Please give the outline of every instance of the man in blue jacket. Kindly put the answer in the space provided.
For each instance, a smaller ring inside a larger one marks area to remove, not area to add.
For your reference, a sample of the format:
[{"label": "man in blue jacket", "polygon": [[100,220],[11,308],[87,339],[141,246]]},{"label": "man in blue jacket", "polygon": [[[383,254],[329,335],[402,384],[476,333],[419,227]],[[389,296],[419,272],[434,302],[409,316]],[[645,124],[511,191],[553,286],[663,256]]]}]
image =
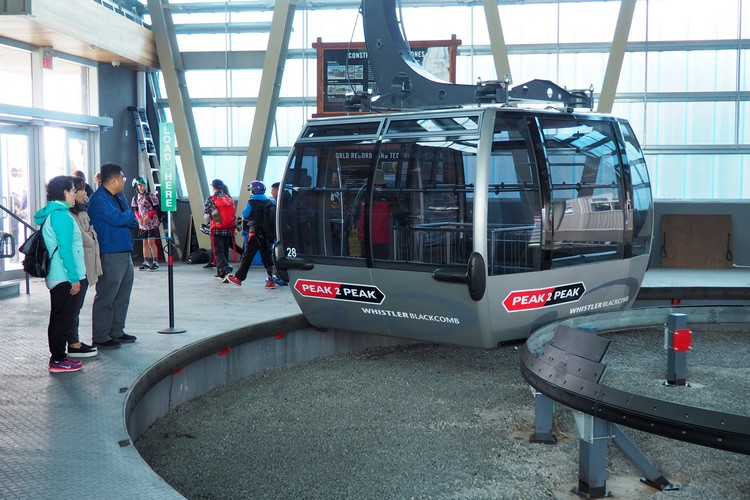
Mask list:
[{"label": "man in blue jacket", "polygon": [[119,348],[122,343],[133,343],[137,337],[125,333],[124,330],[134,278],[134,273],[131,255],[133,244],[130,228],[138,226],[136,217],[122,193],[126,179],[119,164],[107,163],[101,166],[101,188],[95,191],[90,200],[89,215],[99,240],[103,274],[96,285],[96,293],[93,304],[92,325],[94,346],[103,349]]}]

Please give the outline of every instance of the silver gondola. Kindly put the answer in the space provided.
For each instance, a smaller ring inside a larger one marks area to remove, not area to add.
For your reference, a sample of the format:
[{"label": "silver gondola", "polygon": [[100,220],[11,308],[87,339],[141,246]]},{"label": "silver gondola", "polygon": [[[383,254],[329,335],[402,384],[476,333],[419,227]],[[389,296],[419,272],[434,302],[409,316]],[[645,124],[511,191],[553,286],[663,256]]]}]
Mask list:
[{"label": "silver gondola", "polygon": [[653,229],[651,189],[643,153],[627,120],[599,114],[486,106],[480,107],[315,119],[308,122],[294,145],[283,178],[277,213],[279,240],[274,251],[278,269],[289,282],[299,306],[312,325],[414,339],[488,348],[523,338],[538,327],[569,316],[621,309],[633,304],[648,264]]}]

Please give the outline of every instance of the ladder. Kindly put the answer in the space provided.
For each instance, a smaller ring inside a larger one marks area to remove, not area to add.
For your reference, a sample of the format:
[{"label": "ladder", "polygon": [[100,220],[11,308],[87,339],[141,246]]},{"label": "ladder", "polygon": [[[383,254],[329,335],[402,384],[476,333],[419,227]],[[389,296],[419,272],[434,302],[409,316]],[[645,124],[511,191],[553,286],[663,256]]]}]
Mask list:
[{"label": "ladder", "polygon": [[148,178],[150,190],[156,194],[161,186],[160,179],[160,168],[152,133],[148,122],[145,108],[135,107],[132,106],[127,109],[132,112],[136,129],[137,137],[139,148],[139,172],[150,172]]},{"label": "ladder", "polygon": [[[149,172],[147,178],[151,192],[159,196],[161,187],[160,176],[160,167],[150,126],[148,122],[146,108],[130,106],[128,109],[132,113],[136,129],[139,151],[139,172]],[[178,258],[182,258],[178,235],[172,231],[172,238],[178,254]],[[159,224],[159,230],[162,241],[165,240],[165,229],[163,224]]]}]

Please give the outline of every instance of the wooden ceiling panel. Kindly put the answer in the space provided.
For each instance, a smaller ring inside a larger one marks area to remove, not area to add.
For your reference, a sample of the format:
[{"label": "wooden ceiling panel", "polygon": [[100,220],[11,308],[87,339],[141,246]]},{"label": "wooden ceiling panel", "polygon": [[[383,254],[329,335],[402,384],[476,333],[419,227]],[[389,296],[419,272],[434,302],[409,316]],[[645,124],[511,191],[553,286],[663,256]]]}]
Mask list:
[{"label": "wooden ceiling panel", "polygon": [[101,62],[110,63],[118,60],[122,65],[139,69],[154,69],[159,68],[153,33],[148,29],[90,0],[67,0],[63,2],[56,0],[33,0],[31,15],[0,15],[0,36],[41,47],[52,47],[56,52],[69,54]]}]

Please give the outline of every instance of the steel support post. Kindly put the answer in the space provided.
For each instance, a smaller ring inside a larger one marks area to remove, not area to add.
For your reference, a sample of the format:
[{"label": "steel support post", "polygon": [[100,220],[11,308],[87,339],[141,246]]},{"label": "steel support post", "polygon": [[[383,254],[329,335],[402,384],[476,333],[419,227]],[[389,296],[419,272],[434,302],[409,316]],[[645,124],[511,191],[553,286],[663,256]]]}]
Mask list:
[{"label": "steel support post", "polygon": [[687,350],[680,349],[676,347],[680,342],[676,338],[680,331],[687,331],[687,315],[680,313],[672,313],[668,315],[665,347],[667,351],[667,385],[686,385],[687,359]]},{"label": "steel support post", "polygon": [[608,497],[609,493],[606,486],[607,446],[611,437],[611,425],[608,421],[578,412],[574,411],[579,437],[579,473],[578,486],[573,490],[574,494],[587,498],[601,498]]},{"label": "steel support post", "polygon": [[552,429],[553,419],[553,400],[541,393],[536,391],[532,387],[532,392],[535,403],[535,432],[530,438],[530,442],[534,443],[551,444],[556,444],[557,441]]},{"label": "steel support post", "polygon": [[637,446],[624,432],[618,424],[611,424],[612,437],[614,443],[629,460],[640,469],[644,476],[641,481],[648,485],[661,491],[668,490],[678,490],[678,487],[670,483],[656,467],[643,453]]}]

